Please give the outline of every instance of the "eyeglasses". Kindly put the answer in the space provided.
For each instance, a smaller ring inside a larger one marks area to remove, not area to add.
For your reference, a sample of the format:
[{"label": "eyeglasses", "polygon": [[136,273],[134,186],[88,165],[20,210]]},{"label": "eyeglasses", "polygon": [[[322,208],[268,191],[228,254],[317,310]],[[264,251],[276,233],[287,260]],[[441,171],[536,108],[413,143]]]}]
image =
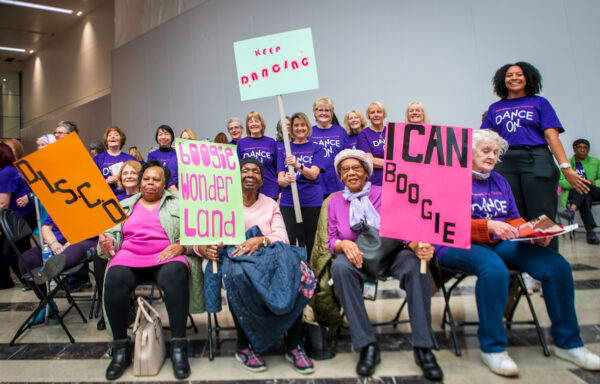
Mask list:
[{"label": "eyeglasses", "polygon": [[327,113],[332,111],[330,109],[326,109],[321,108],[314,110],[321,113]]},{"label": "eyeglasses", "polygon": [[68,133],[64,131],[56,131],[55,130],[54,135],[65,135]]},{"label": "eyeglasses", "polygon": [[359,173],[363,171],[364,170],[362,166],[358,165],[354,165],[356,166],[348,167],[342,167],[340,170],[342,174],[347,174],[351,170],[355,173]]},{"label": "eyeglasses", "polygon": [[241,129],[241,126],[237,125],[239,126],[233,126],[228,128],[229,131],[240,129]]},{"label": "eyeglasses", "polygon": [[574,147],[576,149],[587,150],[590,148],[586,145],[578,145]]}]

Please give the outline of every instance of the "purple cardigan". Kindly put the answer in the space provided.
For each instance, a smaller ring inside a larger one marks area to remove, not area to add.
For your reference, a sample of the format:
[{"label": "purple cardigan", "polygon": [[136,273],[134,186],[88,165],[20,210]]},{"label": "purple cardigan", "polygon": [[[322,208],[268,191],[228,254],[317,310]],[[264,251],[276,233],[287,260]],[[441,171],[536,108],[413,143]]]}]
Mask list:
[{"label": "purple cardigan", "polygon": [[[335,255],[334,245],[337,240],[356,240],[359,233],[355,232],[350,229],[349,218],[350,202],[344,199],[343,192],[338,192],[331,195],[328,207],[328,220],[329,218],[328,229],[329,236],[327,242],[330,252]],[[381,214],[381,194],[382,190],[380,186],[371,185],[371,190],[369,196],[371,202],[378,213]]]}]

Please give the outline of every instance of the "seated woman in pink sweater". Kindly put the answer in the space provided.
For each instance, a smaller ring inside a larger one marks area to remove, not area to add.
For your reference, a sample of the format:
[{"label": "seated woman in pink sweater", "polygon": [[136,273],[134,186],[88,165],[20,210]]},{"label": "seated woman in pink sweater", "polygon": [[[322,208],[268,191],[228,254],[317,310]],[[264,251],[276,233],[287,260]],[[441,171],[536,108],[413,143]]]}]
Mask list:
[{"label": "seated woman in pink sweater", "polygon": [[[241,244],[232,254],[232,256],[246,254],[250,256],[261,247],[266,247],[273,242],[280,241],[289,244],[286,228],[278,205],[274,200],[258,192],[262,184],[264,172],[262,163],[255,158],[247,157],[240,161],[244,210],[245,231],[256,225],[264,236],[260,236],[248,239]],[[296,371],[303,374],[308,374],[314,372],[314,367],[312,362],[308,357],[302,345],[302,314],[286,332],[285,339],[286,351],[285,358],[293,364]],[[237,332],[237,350],[235,356],[248,370],[255,372],[265,371],[267,367],[263,359],[250,343],[231,307],[230,308]],[[194,246],[194,252],[210,260],[218,261],[219,246],[213,245],[211,246]]]}]

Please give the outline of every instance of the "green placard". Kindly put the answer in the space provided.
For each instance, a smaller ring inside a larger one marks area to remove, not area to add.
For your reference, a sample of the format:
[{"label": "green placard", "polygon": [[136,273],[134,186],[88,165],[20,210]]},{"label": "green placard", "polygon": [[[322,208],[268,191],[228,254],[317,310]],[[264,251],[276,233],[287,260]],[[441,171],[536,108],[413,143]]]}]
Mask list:
[{"label": "green placard", "polygon": [[222,144],[191,140],[175,139],[175,145],[178,163],[178,175],[180,199],[180,242],[184,245],[207,245],[216,244],[222,241],[225,245],[242,243],[245,239],[245,231],[240,171],[236,149],[234,145]]},{"label": "green placard", "polygon": [[240,41],[234,43],[234,51],[237,70],[237,82],[239,86],[241,101],[314,89],[319,87],[312,37],[311,28],[297,30]]}]

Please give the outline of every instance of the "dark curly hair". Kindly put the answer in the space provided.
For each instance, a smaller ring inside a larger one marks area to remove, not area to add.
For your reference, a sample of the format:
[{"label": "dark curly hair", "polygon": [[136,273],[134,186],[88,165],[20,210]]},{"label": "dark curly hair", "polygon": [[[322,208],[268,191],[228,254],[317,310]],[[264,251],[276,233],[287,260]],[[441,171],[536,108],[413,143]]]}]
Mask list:
[{"label": "dark curly hair", "polygon": [[505,83],[505,78],[507,70],[512,66],[519,66],[522,70],[526,80],[525,92],[527,96],[532,96],[539,93],[542,89],[542,78],[541,74],[537,68],[526,62],[520,61],[516,63],[504,65],[497,70],[492,80],[495,94],[502,99],[508,98],[508,90]]},{"label": "dark curly hair", "polygon": [[140,186],[143,176],[145,172],[148,168],[154,167],[158,167],[162,169],[164,173],[165,179],[165,189],[168,184],[171,177],[171,172],[169,168],[167,167],[162,165],[159,160],[155,159],[145,162],[142,166],[140,171],[138,175],[138,187]]}]

